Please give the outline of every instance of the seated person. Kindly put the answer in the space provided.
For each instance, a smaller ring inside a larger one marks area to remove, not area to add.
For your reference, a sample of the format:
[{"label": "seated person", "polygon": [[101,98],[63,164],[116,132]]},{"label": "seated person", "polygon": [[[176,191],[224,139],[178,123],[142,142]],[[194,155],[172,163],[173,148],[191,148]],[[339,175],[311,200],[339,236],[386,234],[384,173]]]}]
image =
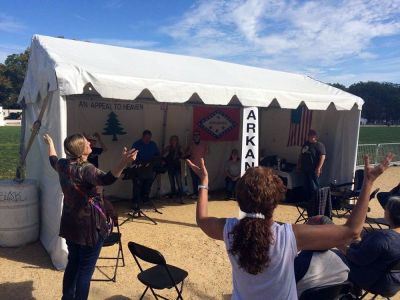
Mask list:
[{"label": "seated person", "polygon": [[385,209],[386,204],[391,196],[400,196],[400,183],[388,192],[381,192],[377,194],[377,198],[379,202],[383,209]]},{"label": "seated person", "polygon": [[390,229],[378,230],[366,234],[359,243],[355,243],[351,244],[346,253],[347,258],[350,269],[349,279],[358,287],[373,293],[379,294],[388,297],[393,296],[396,292],[400,290],[400,273],[389,273],[388,270],[392,264],[400,259],[400,197],[394,196],[388,199],[385,210],[385,220],[390,225]]},{"label": "seated person", "polygon": [[[177,135],[170,136],[169,145],[163,150],[163,156],[165,160],[169,178],[171,188],[170,199],[175,195],[182,198],[183,193],[181,173],[181,161],[183,154],[182,148],[179,143],[179,139]],[[175,180],[177,185],[178,190],[176,190]]]},{"label": "seated person", "polygon": [[133,210],[139,210],[139,203],[148,201],[151,188],[151,186],[155,178],[155,173],[153,168],[155,163],[159,161],[160,153],[158,148],[155,142],[151,141],[152,135],[151,131],[145,129],[142,134],[142,138],[134,143],[133,142],[132,149],[138,150],[137,158],[135,164],[137,166],[135,175],[132,177],[133,183],[132,206]]},{"label": "seated person", "polygon": [[225,168],[225,183],[226,195],[227,199],[234,199],[234,198],[236,183],[240,177],[241,167],[240,160],[237,149],[233,149],[231,152],[230,158],[229,159],[226,163]]},{"label": "seated person", "polygon": [[[348,278],[349,269],[345,262],[344,256],[338,249],[334,248],[329,250],[321,250],[317,251],[309,250],[301,251],[295,259],[294,262],[294,266],[297,290],[299,299],[304,290],[305,291],[312,288],[342,283],[346,281]],[[307,224],[312,225],[334,224],[327,216],[315,216],[308,219]]]}]

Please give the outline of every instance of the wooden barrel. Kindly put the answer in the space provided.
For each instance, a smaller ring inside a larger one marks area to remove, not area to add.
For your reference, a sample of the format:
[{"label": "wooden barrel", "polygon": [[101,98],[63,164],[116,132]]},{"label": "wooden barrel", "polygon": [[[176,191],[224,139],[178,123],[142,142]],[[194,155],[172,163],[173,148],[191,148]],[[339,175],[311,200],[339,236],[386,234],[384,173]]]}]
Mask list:
[{"label": "wooden barrel", "polygon": [[37,186],[35,181],[27,179],[21,183],[17,183],[11,180],[0,180],[0,247],[15,247],[27,244],[38,240],[39,234],[39,206]]}]

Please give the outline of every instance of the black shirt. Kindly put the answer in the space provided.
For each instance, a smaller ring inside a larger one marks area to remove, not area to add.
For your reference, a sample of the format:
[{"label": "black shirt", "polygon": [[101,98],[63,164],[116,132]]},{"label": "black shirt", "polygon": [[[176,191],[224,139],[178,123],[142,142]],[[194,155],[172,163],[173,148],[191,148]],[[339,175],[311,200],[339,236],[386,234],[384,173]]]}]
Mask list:
[{"label": "black shirt", "polygon": [[321,155],[326,155],[325,145],[320,142],[312,143],[308,141],[306,141],[301,150],[301,166],[302,170],[307,171],[314,171],[318,165],[320,158]]},{"label": "black shirt", "polygon": [[87,159],[87,160],[97,168],[98,168],[98,159],[99,155],[101,155],[104,149],[96,147],[91,147],[92,151],[89,155]]},{"label": "black shirt", "polygon": [[388,269],[390,265],[400,259],[400,234],[391,229],[374,231],[365,235],[359,243],[352,244],[348,250],[346,255],[349,263],[350,270],[349,279],[360,287],[379,294],[393,294],[400,289],[400,273],[388,273]]}]

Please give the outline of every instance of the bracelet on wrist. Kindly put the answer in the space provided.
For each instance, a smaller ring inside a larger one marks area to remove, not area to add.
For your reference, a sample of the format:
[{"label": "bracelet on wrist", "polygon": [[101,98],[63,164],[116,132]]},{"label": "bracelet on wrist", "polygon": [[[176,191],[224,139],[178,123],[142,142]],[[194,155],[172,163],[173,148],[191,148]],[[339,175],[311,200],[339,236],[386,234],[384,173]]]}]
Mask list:
[{"label": "bracelet on wrist", "polygon": [[208,185],[198,185],[198,190],[203,189],[204,189],[208,190],[208,188],[209,190]]}]

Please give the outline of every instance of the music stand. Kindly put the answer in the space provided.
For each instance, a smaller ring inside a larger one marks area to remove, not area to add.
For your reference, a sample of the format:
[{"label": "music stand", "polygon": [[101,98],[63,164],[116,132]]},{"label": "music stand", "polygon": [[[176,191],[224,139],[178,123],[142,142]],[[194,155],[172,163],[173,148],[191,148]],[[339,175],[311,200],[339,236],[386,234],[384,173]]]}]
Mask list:
[{"label": "music stand", "polygon": [[[138,218],[143,217],[147,219],[153,223],[155,225],[159,224],[155,221],[155,220],[147,215],[142,209],[139,202],[139,206],[135,209],[132,209],[132,211],[128,213],[128,217],[119,225],[121,226],[128,221],[133,221],[133,219],[137,219]],[[146,202],[152,205],[154,212],[158,213],[159,214],[163,214],[162,212],[158,210],[154,203],[150,198],[147,202],[146,200]],[[154,174],[151,180],[150,189],[157,177],[160,173],[154,172]]]}]

